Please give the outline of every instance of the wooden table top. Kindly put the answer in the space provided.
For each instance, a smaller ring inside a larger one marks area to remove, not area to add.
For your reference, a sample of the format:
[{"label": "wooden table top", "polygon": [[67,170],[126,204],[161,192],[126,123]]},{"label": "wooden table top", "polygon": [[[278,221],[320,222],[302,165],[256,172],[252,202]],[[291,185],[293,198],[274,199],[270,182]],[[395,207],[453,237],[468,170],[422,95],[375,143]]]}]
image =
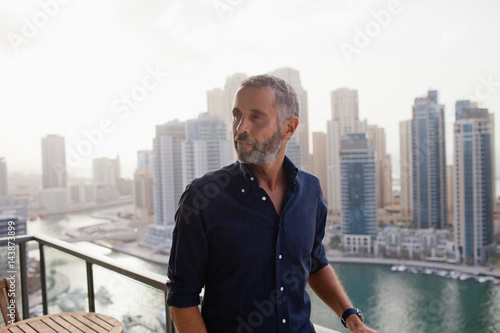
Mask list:
[{"label": "wooden table top", "polygon": [[69,312],[65,313],[54,314],[31,318],[11,324],[0,329],[0,333],[20,333],[65,332],[74,332],[78,333],[83,332],[114,333],[123,333],[123,326],[121,322],[111,316],[89,312]]}]

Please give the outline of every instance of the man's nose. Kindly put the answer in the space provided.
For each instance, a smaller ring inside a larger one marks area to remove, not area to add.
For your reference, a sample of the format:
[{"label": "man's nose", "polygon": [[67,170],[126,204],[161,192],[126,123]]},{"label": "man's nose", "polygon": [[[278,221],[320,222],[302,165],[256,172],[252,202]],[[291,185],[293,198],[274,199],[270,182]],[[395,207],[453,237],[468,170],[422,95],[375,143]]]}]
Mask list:
[{"label": "man's nose", "polygon": [[249,129],[249,121],[247,117],[243,116],[242,116],[236,125],[236,129],[238,133],[248,133]]}]

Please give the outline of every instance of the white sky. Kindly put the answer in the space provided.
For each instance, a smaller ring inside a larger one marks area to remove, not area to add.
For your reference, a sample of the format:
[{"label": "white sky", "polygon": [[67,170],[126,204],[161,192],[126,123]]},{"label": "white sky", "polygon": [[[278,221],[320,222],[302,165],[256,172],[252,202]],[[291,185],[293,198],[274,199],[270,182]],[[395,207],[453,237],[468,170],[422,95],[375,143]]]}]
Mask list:
[{"label": "white sky", "polygon": [[[57,0],[25,1],[1,0],[0,5],[0,155],[6,158],[9,171],[41,173],[41,138],[50,133],[65,135],[67,148],[73,149],[85,139],[83,132],[97,128],[103,119],[109,119],[113,128],[78,166],[69,170],[72,174],[89,175],[92,158],[121,154],[122,176],[131,177],[136,165],[136,150],[151,148],[156,125],[176,118],[189,119],[206,110],[206,91],[223,85],[227,76],[240,72],[252,75],[290,66],[300,71],[303,87],[309,92],[309,122],[311,131],[326,131],[326,121],[331,119],[330,91],[342,87],[358,89],[361,118],[385,128],[389,153],[393,154],[394,174],[399,174],[399,120],[410,119],[414,98],[426,95],[429,88],[438,90],[447,115],[448,158],[452,151],[451,125],[454,120],[454,101],[471,98],[498,115],[500,108],[500,19],[500,2],[496,0],[469,1],[461,0],[399,0],[400,13],[391,16],[391,21],[347,62],[339,46],[344,42],[353,45],[357,28],[363,29],[375,20],[371,13],[386,9],[391,1],[359,0],[206,0],[148,1],[128,0],[98,1],[65,0],[68,4],[59,4],[51,18],[42,13],[42,4]],[[113,103],[142,83],[148,68],[170,73],[168,77],[127,115],[113,113]],[[500,151],[500,119],[496,118],[496,150]],[[489,92],[480,81],[489,77],[496,83]],[[23,38],[16,53],[12,44],[13,34]],[[28,20],[41,26],[34,32],[25,27]],[[216,5],[223,9],[227,10],[219,16]],[[477,88],[481,96],[474,97]],[[43,23],[44,15],[50,19]]]}]

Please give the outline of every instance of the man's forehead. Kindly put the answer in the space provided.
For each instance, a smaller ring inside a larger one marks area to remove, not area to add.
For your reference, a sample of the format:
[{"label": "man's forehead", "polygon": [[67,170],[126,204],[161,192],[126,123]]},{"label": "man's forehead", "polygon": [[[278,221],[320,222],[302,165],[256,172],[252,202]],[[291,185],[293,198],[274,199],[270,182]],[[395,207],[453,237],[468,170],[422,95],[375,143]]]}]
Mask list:
[{"label": "man's forehead", "polygon": [[238,107],[238,104],[248,104],[259,105],[264,106],[265,105],[274,107],[276,96],[276,92],[275,88],[269,86],[259,87],[250,86],[246,86],[238,89],[235,95],[234,102],[233,100],[234,107]]}]

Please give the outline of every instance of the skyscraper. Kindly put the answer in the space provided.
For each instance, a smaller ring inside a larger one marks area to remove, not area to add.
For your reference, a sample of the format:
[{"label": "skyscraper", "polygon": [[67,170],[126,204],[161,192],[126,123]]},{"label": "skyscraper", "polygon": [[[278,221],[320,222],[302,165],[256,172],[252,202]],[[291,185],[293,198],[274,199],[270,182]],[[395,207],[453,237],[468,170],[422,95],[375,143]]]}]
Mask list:
[{"label": "skyscraper", "polygon": [[393,203],[392,180],[392,172],[391,157],[386,150],[386,138],[384,129],[375,125],[369,125],[367,133],[368,144],[375,147],[377,192],[377,208],[383,208],[392,204]]},{"label": "skyscraper", "polygon": [[399,122],[400,140],[400,178],[401,192],[400,196],[401,212],[403,216],[413,216],[413,146],[412,142],[413,138],[412,131],[412,120],[407,120]]},{"label": "skyscraper", "polygon": [[358,252],[360,247],[362,247],[369,252],[373,251],[373,242],[375,238],[377,230],[377,204],[375,147],[369,145],[365,133],[353,133],[341,138],[341,158],[340,156],[341,170],[342,208],[342,227],[343,243],[347,251],[352,252]]},{"label": "skyscraper", "polygon": [[462,114],[462,110],[464,109],[471,108],[477,108],[477,104],[476,102],[472,102],[469,100],[460,100],[455,103],[455,120],[457,121],[462,119],[463,118]]},{"label": "skyscraper", "polygon": [[227,77],[224,89],[217,88],[207,92],[207,111],[210,116],[221,116],[223,121],[226,126],[227,135],[227,139],[231,140],[232,136],[232,110],[233,100],[237,90],[239,89],[239,83],[248,77],[243,73],[236,73],[231,76]]},{"label": "skyscraper", "polygon": [[198,118],[187,120],[186,125],[186,138],[181,145],[182,167],[182,173],[183,185],[185,186],[195,178],[200,177],[208,171],[215,170],[232,162],[232,141],[226,139],[226,134],[227,130],[221,116],[211,116],[206,113],[202,113]]},{"label": "skyscraper", "polygon": [[9,195],[8,194],[8,185],[7,172],[7,168],[6,159],[2,157],[0,157],[0,197]]},{"label": "skyscraper", "polygon": [[93,159],[93,177],[95,189],[95,199],[99,202],[118,199],[119,195],[118,190],[118,185],[120,178],[120,161],[118,155],[116,159],[104,158]]},{"label": "skyscraper", "polygon": [[327,122],[327,163],[328,199],[328,210],[339,213],[341,209],[340,158],[340,145],[341,137],[351,133],[366,133],[368,128],[367,121],[359,121],[358,112],[358,94],[356,90],[352,90],[345,88],[334,90],[331,95],[332,115],[332,120]]},{"label": "skyscraper", "polygon": [[186,138],[186,132],[185,123],[178,120],[174,120],[164,124],[156,126],[156,136],[153,141],[154,164],[153,168],[154,182],[153,191],[154,223],[148,226],[148,230],[144,238],[143,243],[154,248],[167,248],[170,246],[169,241],[174,224],[174,220],[175,210],[181,195],[184,189],[182,175],[182,160],[181,149],[182,143]]},{"label": "skyscraper", "polygon": [[429,91],[427,97],[417,98],[413,107],[412,130],[413,137],[412,150],[413,195],[414,223],[415,228],[445,228],[447,220],[446,163],[444,106],[438,104],[438,96],[437,91]]},{"label": "skyscraper", "polygon": [[495,161],[494,138],[494,115],[486,109],[480,109],[476,107],[464,107],[456,114],[459,115],[454,125],[454,168],[455,185],[454,198],[455,238],[459,257],[466,263],[480,265],[486,264],[487,260],[494,252],[493,227],[493,219],[495,195]]},{"label": "skyscraper", "polygon": [[42,139],[42,152],[43,174],[43,189],[58,188],[66,188],[66,182],[67,180],[66,169],[65,141],[64,137],[58,135],[50,134],[43,138]]},{"label": "skyscraper", "polygon": [[179,199],[184,189],[182,177],[182,165],[181,144],[186,138],[186,134],[185,123],[175,120],[162,125],[156,125],[156,136],[153,140],[154,162],[154,177],[155,181],[154,192],[155,224],[163,226],[173,226],[175,209]]},{"label": "skyscraper", "polygon": [[288,142],[286,152],[287,156],[300,168],[307,171],[312,171],[312,163],[309,151],[309,138],[308,115],[308,96],[307,91],[304,90],[301,84],[300,75],[299,71],[291,68],[281,68],[268,73],[284,80],[294,88],[299,98],[300,106],[299,124],[294,135],[292,137]]},{"label": "skyscraper", "polygon": [[359,116],[358,103],[358,94],[357,90],[353,90],[346,88],[341,88],[331,92],[331,102],[332,120],[341,123],[339,135],[344,136],[348,134],[353,133],[358,129]]},{"label": "skyscraper", "polygon": [[153,207],[153,186],[154,182],[153,173],[153,168],[154,162],[152,150],[144,150],[142,151],[138,151],[137,155],[138,159],[137,164],[137,168],[134,174],[134,195],[133,195],[135,211],[136,216],[145,221],[150,222],[153,215],[154,208]]},{"label": "skyscraper", "polygon": [[312,132],[313,144],[313,174],[319,178],[321,187],[323,192],[324,201],[328,202],[327,179],[327,157],[326,150],[327,152],[326,143],[326,133],[320,132]]}]

